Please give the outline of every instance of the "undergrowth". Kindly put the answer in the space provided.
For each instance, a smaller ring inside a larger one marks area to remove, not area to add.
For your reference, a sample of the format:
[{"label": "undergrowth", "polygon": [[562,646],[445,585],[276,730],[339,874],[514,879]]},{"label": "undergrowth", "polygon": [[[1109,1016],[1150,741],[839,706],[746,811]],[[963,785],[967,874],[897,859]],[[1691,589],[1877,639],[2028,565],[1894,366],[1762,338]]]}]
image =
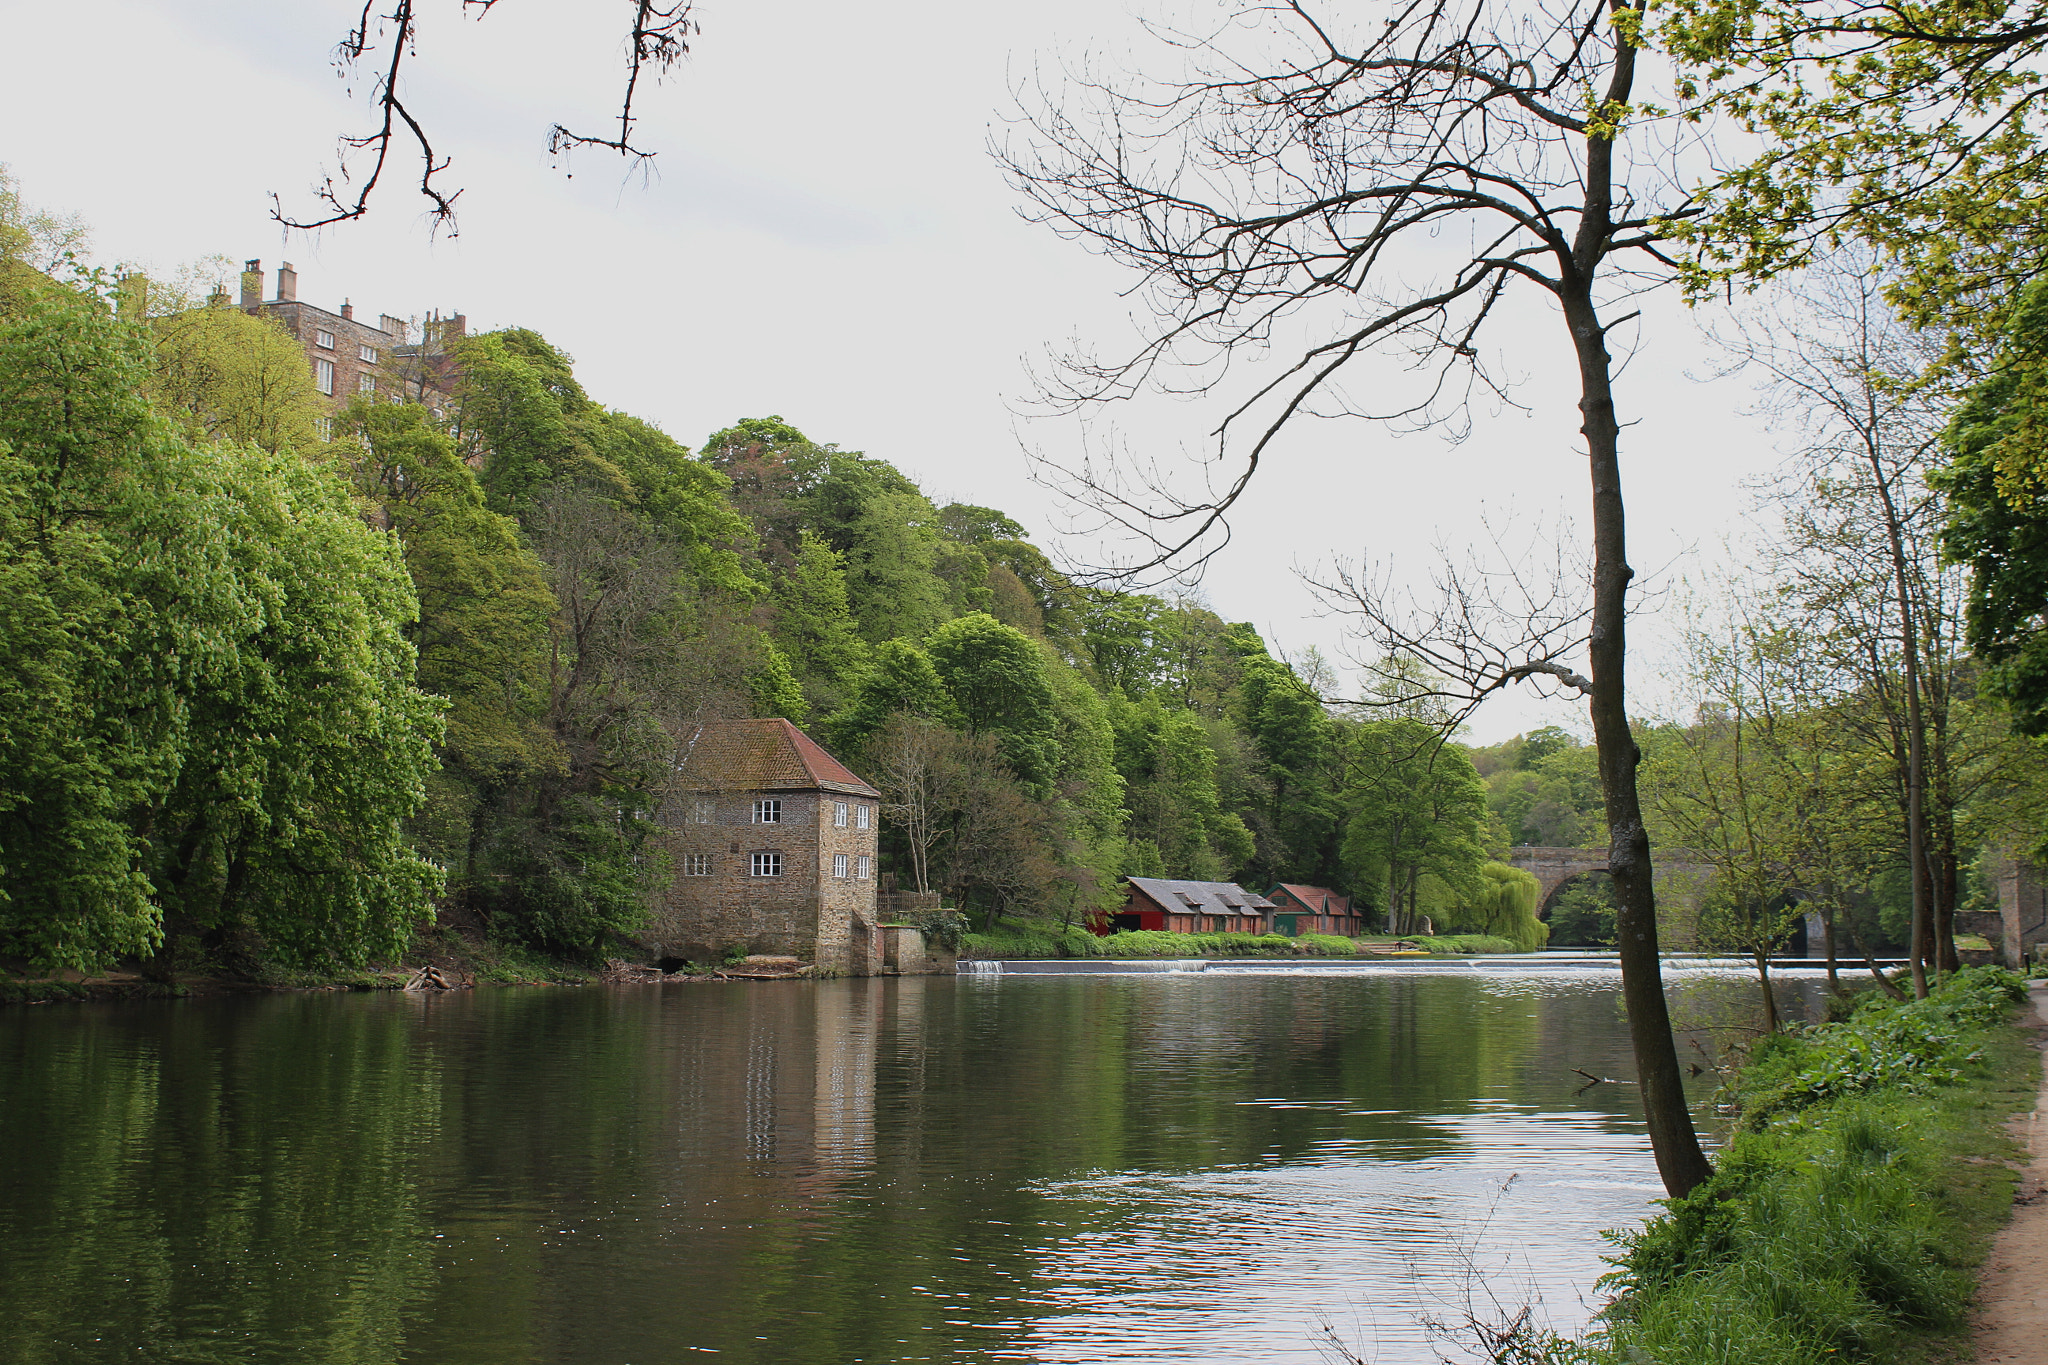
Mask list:
[{"label": "undergrowth", "polygon": [[1764,1041],[1726,1092],[1740,1114],[1712,1178],[1633,1234],[1610,1234],[1619,1250],[1603,1286],[1616,1292],[1598,1332],[1579,1343],[1550,1342],[1536,1359],[1666,1365],[1811,1365],[1848,1360],[1890,1360],[1962,1327],[1970,1304],[1974,1267],[2009,1208],[2014,1181],[2002,1119],[2027,1106],[2038,1079],[2038,1058],[2003,1021],[2025,989],[2019,976],[1981,966],[1956,974],[1923,1001],[1894,1001],[1870,993],[1846,1021],[1792,1030]]}]

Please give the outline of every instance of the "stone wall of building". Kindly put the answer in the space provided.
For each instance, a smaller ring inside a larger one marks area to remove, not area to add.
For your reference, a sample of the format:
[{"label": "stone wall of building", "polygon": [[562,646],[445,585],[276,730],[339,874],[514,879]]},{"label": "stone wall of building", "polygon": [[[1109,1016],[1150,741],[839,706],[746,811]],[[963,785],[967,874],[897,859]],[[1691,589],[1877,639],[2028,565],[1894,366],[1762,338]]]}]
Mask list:
[{"label": "stone wall of building", "polygon": [[[664,804],[660,819],[675,875],[660,898],[645,937],[656,956],[703,962],[717,961],[730,950],[800,956],[823,972],[872,976],[880,966],[874,907],[875,803],[814,790],[679,794]],[[755,854],[780,854],[782,875],[767,878],[752,874]],[[766,824],[755,819],[755,803],[765,798],[780,802],[780,821]],[[834,854],[848,857],[848,875],[834,875]],[[869,807],[869,829],[860,831],[855,806]],[[835,823],[839,804],[847,805],[847,825]],[[860,857],[868,858],[866,879],[857,876]]]}]

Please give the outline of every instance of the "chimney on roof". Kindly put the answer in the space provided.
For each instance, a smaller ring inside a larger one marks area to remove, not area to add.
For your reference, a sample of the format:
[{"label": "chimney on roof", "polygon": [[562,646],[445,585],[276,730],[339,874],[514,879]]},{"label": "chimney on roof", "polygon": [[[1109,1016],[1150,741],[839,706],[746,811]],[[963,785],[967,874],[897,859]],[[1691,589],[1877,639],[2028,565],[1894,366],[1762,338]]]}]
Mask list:
[{"label": "chimney on roof", "polygon": [[386,314],[380,316],[379,329],[384,332],[403,341],[407,332],[407,325],[406,320]]},{"label": "chimney on roof", "polygon": [[340,316],[345,320],[353,320],[353,311],[351,302],[345,300],[341,306],[340,311]]},{"label": "chimney on roof", "polygon": [[296,271],[290,262],[283,262],[277,273],[277,289],[276,302],[296,302]]},{"label": "chimney on roof", "polygon": [[241,277],[240,290],[241,307],[253,308],[261,304],[262,276],[262,264],[259,258],[246,261]]}]

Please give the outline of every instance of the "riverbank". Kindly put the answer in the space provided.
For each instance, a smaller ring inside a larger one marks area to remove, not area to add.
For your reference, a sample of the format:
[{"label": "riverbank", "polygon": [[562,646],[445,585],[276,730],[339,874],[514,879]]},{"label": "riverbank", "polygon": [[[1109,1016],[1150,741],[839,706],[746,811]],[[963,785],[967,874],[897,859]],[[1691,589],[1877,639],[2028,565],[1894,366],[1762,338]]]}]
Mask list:
[{"label": "riverbank", "polygon": [[1975,1271],[2012,1211],[2021,1152],[2007,1121],[2035,1106],[2042,1068],[2030,1031],[2014,1025],[2015,1003],[2027,994],[2020,978],[1994,968],[1970,968],[1921,1002],[1863,997],[1850,1019],[1768,1039],[1726,1089],[1735,1122],[1711,1180],[1634,1234],[1619,1237],[1615,1271],[1602,1284],[1618,1293],[1601,1332],[1576,1344],[1558,1343],[1552,1359],[1698,1365],[1739,1360],[1746,1365],[1811,1365],[1830,1360],[1940,1361],[1968,1358]]},{"label": "riverbank", "polygon": [[231,965],[193,954],[166,973],[150,974],[133,962],[102,973],[60,972],[46,975],[0,969],[0,1005],[36,1005],[70,1001],[179,998],[296,991],[357,991],[402,990],[424,969],[433,968],[446,981],[467,986],[512,985],[585,985],[603,980],[602,970],[517,946],[475,939],[443,926],[422,935],[402,961],[356,969],[313,971],[260,962]]}]

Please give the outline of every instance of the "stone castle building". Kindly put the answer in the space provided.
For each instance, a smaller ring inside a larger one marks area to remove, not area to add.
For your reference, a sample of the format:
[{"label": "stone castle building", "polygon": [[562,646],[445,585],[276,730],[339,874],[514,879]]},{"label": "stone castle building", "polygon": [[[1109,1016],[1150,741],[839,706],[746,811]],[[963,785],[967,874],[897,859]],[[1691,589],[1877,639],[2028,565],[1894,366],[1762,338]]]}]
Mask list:
[{"label": "stone castle building", "polygon": [[358,394],[386,401],[415,401],[427,405],[439,418],[450,400],[457,372],[449,348],[466,335],[467,319],[460,313],[445,318],[434,312],[416,329],[405,319],[384,313],[374,325],[356,318],[352,304],[344,301],[336,313],[297,299],[297,273],[289,261],[276,271],[274,298],[263,299],[264,275],[261,260],[248,260],[241,275],[239,306],[243,311],[279,323],[304,346],[316,387],[337,411]]},{"label": "stone castle building", "polygon": [[644,937],[658,958],[711,963],[738,947],[749,953],[796,955],[825,973],[867,976],[886,970],[877,912],[877,842],[880,795],[789,721],[777,718],[703,723],[687,737],[678,760],[676,783],[659,816],[675,871]]}]

